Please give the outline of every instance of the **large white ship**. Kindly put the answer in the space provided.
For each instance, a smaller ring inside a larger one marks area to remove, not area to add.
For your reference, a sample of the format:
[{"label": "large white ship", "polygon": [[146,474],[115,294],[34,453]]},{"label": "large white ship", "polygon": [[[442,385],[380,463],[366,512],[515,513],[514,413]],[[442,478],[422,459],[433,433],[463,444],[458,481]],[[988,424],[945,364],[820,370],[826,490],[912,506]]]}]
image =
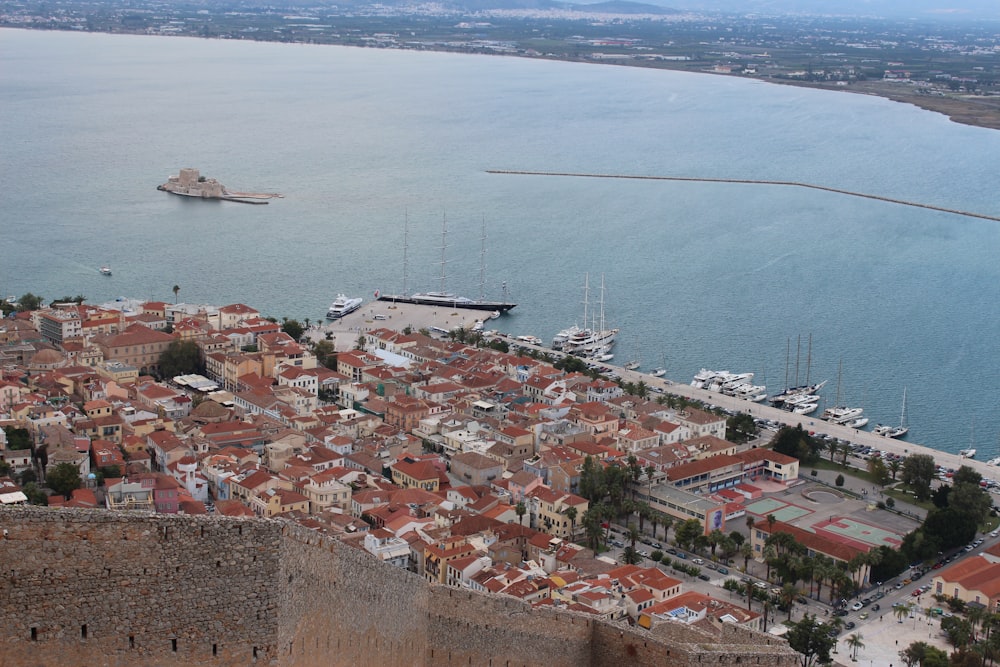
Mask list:
[{"label": "large white ship", "polygon": [[601,292],[599,307],[599,316],[594,313],[594,324],[590,327],[586,326],[589,314],[589,274],[585,277],[584,296],[584,328],[574,325],[559,332],[553,339],[553,349],[580,356],[589,357],[604,355],[610,352],[619,332],[618,328],[606,328],[604,309],[604,281],[602,275]]}]

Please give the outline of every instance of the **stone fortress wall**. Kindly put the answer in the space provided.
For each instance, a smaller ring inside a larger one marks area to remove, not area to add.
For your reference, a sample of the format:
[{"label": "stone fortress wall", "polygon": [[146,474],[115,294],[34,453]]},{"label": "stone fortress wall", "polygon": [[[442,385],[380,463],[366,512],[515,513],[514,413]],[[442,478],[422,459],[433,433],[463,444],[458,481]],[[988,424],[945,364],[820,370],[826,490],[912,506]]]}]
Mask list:
[{"label": "stone fortress wall", "polygon": [[555,610],[533,610],[519,600],[428,584],[416,575],[377,562],[367,554],[283,521],[175,516],[22,507],[0,509],[0,667],[60,665],[236,667],[255,664],[293,667],[402,666],[576,667],[619,664],[668,667],[695,665],[796,665],[796,655],[779,639],[724,625],[721,639],[684,626],[667,623],[648,631]]}]

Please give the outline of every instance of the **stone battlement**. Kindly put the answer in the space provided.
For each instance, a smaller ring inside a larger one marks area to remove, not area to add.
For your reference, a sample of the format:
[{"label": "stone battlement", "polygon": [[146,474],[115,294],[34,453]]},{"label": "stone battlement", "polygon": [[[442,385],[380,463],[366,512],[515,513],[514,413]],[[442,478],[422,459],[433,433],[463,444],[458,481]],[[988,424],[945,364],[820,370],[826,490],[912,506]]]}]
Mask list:
[{"label": "stone battlement", "polygon": [[467,665],[571,667],[611,664],[685,666],[707,660],[712,664],[795,665],[797,656],[780,640],[732,626],[715,635],[669,623],[647,631],[559,610],[534,610],[519,600],[429,584],[414,574],[382,564],[355,548],[283,521],[21,507],[0,510],[0,667],[71,663],[120,667],[151,665],[231,666],[257,664],[297,667],[341,665]]}]

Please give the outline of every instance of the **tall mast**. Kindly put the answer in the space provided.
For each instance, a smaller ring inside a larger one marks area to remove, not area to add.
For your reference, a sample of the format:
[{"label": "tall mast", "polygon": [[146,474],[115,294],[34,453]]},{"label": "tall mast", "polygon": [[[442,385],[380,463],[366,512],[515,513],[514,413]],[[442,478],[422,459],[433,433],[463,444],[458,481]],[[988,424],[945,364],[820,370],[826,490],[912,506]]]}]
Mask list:
[{"label": "tall mast", "polygon": [[585,274],[584,298],[583,303],[584,307],[583,322],[583,328],[587,329],[590,325],[588,319],[589,293],[589,273]]},{"label": "tall mast", "polygon": [[801,333],[797,337],[797,349],[795,371],[795,386],[797,387],[801,386],[799,382],[799,365],[800,361],[801,339]]},{"label": "tall mast", "polygon": [[788,382],[789,376],[790,347],[790,337],[786,337],[786,354],[785,377],[785,381],[784,385],[786,390],[790,387]]},{"label": "tall mast", "polygon": [[784,384],[786,391],[789,387],[789,372],[790,350],[790,337],[786,337],[786,356],[785,379],[785,384]]},{"label": "tall mast", "polygon": [[440,289],[441,294],[446,294],[446,251],[447,247],[446,238],[447,232],[446,215],[443,213],[442,234],[441,259],[439,263],[441,266]]},{"label": "tall mast", "polygon": [[407,295],[408,259],[408,212],[404,210],[404,233],[403,256],[403,278],[402,295]]},{"label": "tall mast", "polygon": [[485,217],[483,214],[482,227],[481,260],[480,275],[480,301],[485,300],[485,293],[486,245],[487,236],[485,222]]},{"label": "tall mast", "polygon": [[810,378],[811,364],[811,353],[812,335],[810,332],[808,340],[807,365],[807,371],[805,383],[807,385],[809,385]]},{"label": "tall mast", "polygon": [[605,284],[604,275],[602,272],[601,282],[600,305],[600,327],[599,331],[603,331],[605,328],[604,298]]}]

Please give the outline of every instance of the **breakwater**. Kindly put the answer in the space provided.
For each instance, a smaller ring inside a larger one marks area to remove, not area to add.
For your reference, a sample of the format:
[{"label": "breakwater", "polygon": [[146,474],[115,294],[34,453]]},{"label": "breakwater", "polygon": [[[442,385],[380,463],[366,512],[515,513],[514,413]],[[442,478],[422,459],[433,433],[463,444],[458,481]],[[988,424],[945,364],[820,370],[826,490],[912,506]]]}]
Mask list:
[{"label": "breakwater", "polygon": [[968,217],[1000,222],[1000,216],[995,216],[888,197],[803,182],[749,179],[641,175],[558,172],[523,171],[515,170],[487,170],[485,173],[505,175],[554,176],[587,178],[644,180],[762,185],[787,186],[812,189],[889,203],[943,212]]}]

